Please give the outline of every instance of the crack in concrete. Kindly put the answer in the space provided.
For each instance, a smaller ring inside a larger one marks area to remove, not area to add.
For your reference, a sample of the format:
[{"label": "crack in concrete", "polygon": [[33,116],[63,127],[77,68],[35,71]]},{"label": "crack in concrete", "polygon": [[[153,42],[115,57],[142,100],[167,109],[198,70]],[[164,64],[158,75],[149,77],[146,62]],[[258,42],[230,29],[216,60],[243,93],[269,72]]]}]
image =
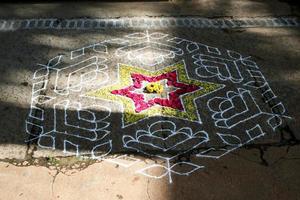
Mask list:
[{"label": "crack in concrete", "polygon": [[147,196],[149,200],[151,200],[149,193],[149,186],[150,180],[148,178],[147,185],[147,191],[146,189],[147,193]]},{"label": "crack in concrete", "polygon": [[[293,133],[294,132],[289,132],[287,133],[291,134],[291,138],[287,139],[286,139],[282,136],[284,136],[282,131],[281,137],[281,141],[279,143],[263,144],[255,144],[247,145],[243,148],[250,149],[257,149],[259,152],[259,157],[261,161],[261,164],[265,166],[270,166],[275,164],[282,160],[288,159],[290,159],[285,157],[288,155],[288,154],[291,147],[300,145],[300,140],[297,139]],[[266,158],[265,159],[265,154],[271,146],[272,147],[278,147],[276,148],[283,147],[284,147],[287,146],[286,153],[284,156],[282,156],[278,159],[272,163],[268,162]],[[290,130],[289,128],[286,130]]]},{"label": "crack in concrete", "polygon": [[54,195],[54,186],[56,178],[60,172],[57,170],[56,171],[56,172],[54,176],[53,177],[52,184],[51,182],[51,186],[52,198]]},{"label": "crack in concrete", "polygon": [[[291,147],[300,145],[300,140],[293,138],[289,138],[291,139],[283,139],[282,138],[280,142],[269,143],[259,144],[249,144],[242,147],[240,148],[243,149],[248,150],[252,149],[256,149],[260,152],[260,156],[262,159],[262,163],[266,165],[268,162],[264,157],[265,152],[270,148],[268,147],[282,147],[287,146],[287,153],[288,153]],[[42,164],[38,164],[38,166],[43,166],[48,167],[53,165],[49,164],[46,163],[49,163],[49,157],[43,157],[37,158],[33,157],[34,152],[38,150],[36,145],[30,145],[30,147],[34,147],[30,153],[30,148],[27,149],[27,155],[28,155],[25,159],[0,159],[0,161],[10,163],[12,164],[16,162],[22,162],[27,161],[33,165],[33,160],[37,160]],[[187,161],[190,160],[190,156],[199,152],[195,150],[190,153],[182,156],[177,160],[181,160],[183,159]],[[96,160],[91,159],[87,159],[83,161],[78,160],[78,163],[86,163],[87,165],[88,166],[98,161]],[[67,156],[65,157],[58,156],[52,158],[65,159],[71,159],[76,156]],[[132,156],[133,155],[139,156],[142,155],[135,152],[132,152]],[[223,146],[219,148],[226,148],[226,146]],[[203,148],[199,149],[196,150],[203,150]],[[58,164],[60,163],[56,163],[54,164]]]},{"label": "crack in concrete", "polygon": [[269,164],[265,158],[264,157],[264,156],[266,149],[263,148],[265,147],[260,147],[259,150],[260,154],[261,164],[265,166],[269,166]]},{"label": "crack in concrete", "polygon": [[28,160],[30,160],[34,158],[33,156],[35,151],[37,151],[37,147],[38,146],[34,145],[27,143],[27,147],[25,155],[25,159]]}]

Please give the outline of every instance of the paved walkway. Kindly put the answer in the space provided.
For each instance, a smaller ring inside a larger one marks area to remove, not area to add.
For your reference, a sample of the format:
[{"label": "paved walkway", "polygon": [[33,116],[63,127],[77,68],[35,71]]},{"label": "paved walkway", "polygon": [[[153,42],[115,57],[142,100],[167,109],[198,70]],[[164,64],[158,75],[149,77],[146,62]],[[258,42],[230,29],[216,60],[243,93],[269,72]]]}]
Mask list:
[{"label": "paved walkway", "polygon": [[[0,101],[1,122],[0,155],[0,199],[128,199],[132,200],[153,199],[258,199],[299,199],[299,122],[299,55],[299,22],[297,7],[283,2],[263,2],[239,1],[224,3],[201,1],[187,4],[162,2],[135,3],[73,4],[65,3],[43,4],[4,4],[0,9],[1,70]],[[120,12],[126,8],[133,11]]]}]

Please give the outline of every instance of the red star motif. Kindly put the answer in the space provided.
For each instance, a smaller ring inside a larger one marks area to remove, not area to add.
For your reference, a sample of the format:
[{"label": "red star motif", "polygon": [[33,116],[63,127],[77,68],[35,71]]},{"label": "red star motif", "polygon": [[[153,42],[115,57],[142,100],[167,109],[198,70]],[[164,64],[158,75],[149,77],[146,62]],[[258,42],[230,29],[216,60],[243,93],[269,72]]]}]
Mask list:
[{"label": "red star motif", "polygon": [[[111,91],[112,94],[118,95],[125,96],[131,99],[134,103],[135,107],[135,111],[138,113],[151,107],[155,105],[159,105],[161,106],[168,107],[179,110],[183,110],[184,108],[181,101],[180,96],[189,93],[193,92],[201,88],[195,85],[189,84],[181,83],[177,81],[177,70],[170,72],[161,74],[157,76],[153,76],[149,77],[142,74],[131,73],[133,84],[127,87],[120,89]],[[168,98],[159,98],[157,97],[146,101],[143,94],[134,91],[142,88],[142,81],[151,82],[156,82],[162,80],[167,80],[167,86],[172,86],[178,89],[169,93]]]}]

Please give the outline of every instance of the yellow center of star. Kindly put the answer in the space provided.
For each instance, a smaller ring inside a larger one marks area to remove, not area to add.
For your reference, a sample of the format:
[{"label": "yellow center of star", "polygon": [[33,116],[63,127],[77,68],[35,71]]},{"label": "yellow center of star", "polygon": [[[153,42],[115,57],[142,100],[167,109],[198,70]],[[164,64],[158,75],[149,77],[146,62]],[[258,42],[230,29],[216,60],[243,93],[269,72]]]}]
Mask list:
[{"label": "yellow center of star", "polygon": [[163,92],[163,85],[159,82],[155,82],[153,83],[148,83],[146,87],[145,86],[145,91],[149,93],[159,93],[159,94]]}]

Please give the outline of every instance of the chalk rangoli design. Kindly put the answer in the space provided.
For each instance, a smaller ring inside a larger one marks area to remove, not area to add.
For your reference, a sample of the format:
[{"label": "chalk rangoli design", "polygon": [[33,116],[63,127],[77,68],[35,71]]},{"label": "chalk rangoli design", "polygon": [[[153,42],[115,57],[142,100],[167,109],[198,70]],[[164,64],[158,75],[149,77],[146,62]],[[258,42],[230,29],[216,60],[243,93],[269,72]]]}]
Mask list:
[{"label": "chalk rangoli design", "polygon": [[[148,130],[140,130],[136,131],[135,137],[128,135],[123,135],[123,141],[124,147],[129,149],[133,149],[144,154],[150,156],[154,156],[166,160],[166,166],[155,164],[139,171],[138,172],[149,177],[158,178],[168,175],[170,183],[172,181],[172,173],[184,175],[188,175],[194,171],[203,167],[192,163],[181,161],[174,164],[170,166],[170,162],[180,155],[190,151],[209,141],[209,135],[204,131],[199,131],[194,134],[192,129],[188,127],[184,127],[180,129],[176,130],[176,124],[170,121],[159,121],[154,123],[149,126]],[[159,175],[152,175],[146,171],[152,168],[162,168],[164,171]],[[176,165],[185,165],[191,168],[187,171],[176,171]],[[179,152],[174,154],[174,151]]]},{"label": "chalk rangoli design", "polygon": [[[31,108],[25,123],[28,136],[26,141],[35,142],[40,148],[59,149],[69,155],[86,156],[116,164],[126,168],[135,166],[139,159],[126,155],[134,152],[160,161],[137,170],[137,173],[154,178],[167,177],[171,183],[174,175],[189,175],[197,170],[205,168],[202,159],[218,159],[227,154],[262,137],[266,137],[282,126],[286,120],[291,119],[282,103],[271,88],[258,66],[249,56],[244,56],[235,51],[218,48],[163,33],[145,31],[105,40],[54,57],[45,64],[38,64],[33,76]],[[111,158],[106,155],[121,151],[121,155]],[[193,158],[181,160],[186,157]]]},{"label": "chalk rangoli design", "polygon": [[[201,121],[199,117],[194,103],[194,99],[214,91],[222,87],[222,85],[212,83],[189,79],[185,67],[184,62],[180,62],[175,64],[153,72],[139,68],[122,64],[118,65],[120,82],[110,86],[104,87],[93,92],[88,93],[88,96],[92,96],[96,97],[120,102],[124,105],[123,126],[127,126],[147,117],[156,116],[179,117],[177,118],[186,119],[190,121]],[[160,82],[164,85],[162,86],[165,93],[156,95],[145,91],[146,84]]]}]

